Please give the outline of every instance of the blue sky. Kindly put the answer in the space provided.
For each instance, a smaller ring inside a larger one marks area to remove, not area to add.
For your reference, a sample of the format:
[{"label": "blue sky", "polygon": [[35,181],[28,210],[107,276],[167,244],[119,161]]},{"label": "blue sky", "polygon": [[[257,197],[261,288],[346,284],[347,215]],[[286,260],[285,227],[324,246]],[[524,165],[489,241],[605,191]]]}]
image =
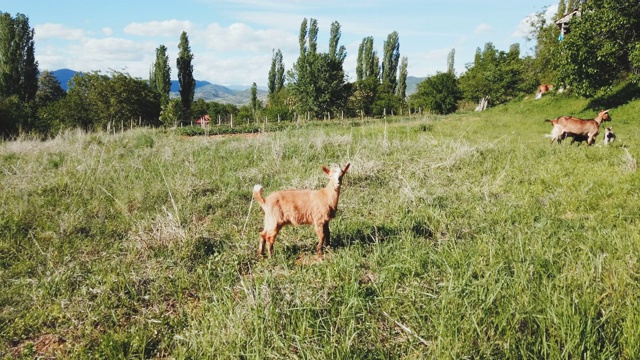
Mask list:
[{"label": "blue sky", "polygon": [[135,77],[147,78],[157,46],[167,46],[173,79],[177,78],[176,59],[181,31],[187,31],[193,55],[194,78],[222,85],[266,85],[273,49],[281,49],[287,71],[298,57],[298,35],[303,18],[317,18],[319,28],[318,43],[319,51],[326,51],[331,22],[338,21],[341,25],[342,36],[340,43],[348,49],[344,67],[351,81],[355,79],[355,69],[358,47],[364,37],[372,36],[377,53],[382,57],[383,44],[390,32],[398,31],[401,57],[408,57],[408,72],[410,76],[425,77],[447,69],[447,53],[455,48],[455,69],[458,74],[464,73],[466,63],[472,62],[476,48],[491,42],[500,50],[507,50],[511,44],[520,43],[522,53],[530,53],[534,43],[526,40],[528,18],[534,14],[546,10],[547,16],[554,16],[558,1],[554,0],[398,0],[391,1],[339,0],[308,1],[298,0],[185,0],[178,1],[114,0],[109,1],[65,0],[2,0],[0,10],[14,15],[21,13],[29,17],[30,26],[35,29],[36,58],[42,71],[67,68],[79,71],[124,71]]}]

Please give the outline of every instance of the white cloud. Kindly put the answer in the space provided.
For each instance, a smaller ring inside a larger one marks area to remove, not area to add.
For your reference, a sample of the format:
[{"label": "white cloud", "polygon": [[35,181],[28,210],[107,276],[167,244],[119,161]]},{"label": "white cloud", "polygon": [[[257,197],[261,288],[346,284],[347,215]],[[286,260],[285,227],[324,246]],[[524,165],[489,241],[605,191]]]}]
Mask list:
[{"label": "white cloud", "polygon": [[223,56],[215,56],[208,53],[194,59],[194,77],[197,79],[205,79],[221,85],[247,85],[247,88],[254,82],[260,86],[267,83],[267,76],[271,63],[271,52],[267,55],[246,57],[240,56],[235,57]]},{"label": "white cloud", "polygon": [[81,39],[85,36],[83,29],[76,29],[68,28],[61,24],[45,23],[45,24],[34,26],[35,35],[34,37],[36,41],[41,40],[52,38],[58,38],[68,40],[77,40]]},{"label": "white cloud", "polygon": [[66,58],[60,59],[56,54],[48,54],[43,60],[47,61],[45,68],[49,68],[53,70],[63,67],[85,72],[96,71],[106,72],[111,69],[126,72],[135,77],[145,78],[148,73],[150,64],[153,62],[154,52],[154,44],[145,42],[136,42],[129,40],[117,38],[106,38],[102,39],[86,39],[82,41],[68,45],[66,48],[55,50],[59,53],[67,54]]},{"label": "white cloud", "polygon": [[216,23],[208,26],[202,38],[208,48],[218,51],[237,51],[260,52],[271,54],[271,50],[275,48],[286,49],[297,46],[297,37],[289,33],[278,30],[256,30],[243,23],[235,23],[225,28]]},{"label": "white cloud", "polygon": [[[532,23],[536,22],[537,15],[536,13],[532,13],[520,21],[516,29],[512,35],[512,37],[522,38],[528,36],[532,32],[533,28]],[[551,23],[555,17],[557,11],[558,5],[551,5],[546,8],[543,16],[547,24]]]},{"label": "white cloud", "polygon": [[189,21],[181,21],[173,19],[174,20],[160,21],[155,21],[143,23],[132,23],[123,28],[126,34],[142,36],[179,36],[184,31],[188,33],[194,29],[194,25]]},{"label": "white cloud", "polygon": [[479,35],[485,34],[489,34],[493,32],[493,29],[491,25],[484,23],[477,25],[474,31],[474,34]]},{"label": "white cloud", "polygon": [[106,27],[102,29],[102,33],[107,36],[112,36],[113,32],[112,28]]},{"label": "white cloud", "polygon": [[452,48],[443,48],[441,49],[437,49],[430,51],[412,54],[409,58],[408,69],[409,75],[422,77],[435,75],[438,72],[446,71],[448,53],[449,54]]}]

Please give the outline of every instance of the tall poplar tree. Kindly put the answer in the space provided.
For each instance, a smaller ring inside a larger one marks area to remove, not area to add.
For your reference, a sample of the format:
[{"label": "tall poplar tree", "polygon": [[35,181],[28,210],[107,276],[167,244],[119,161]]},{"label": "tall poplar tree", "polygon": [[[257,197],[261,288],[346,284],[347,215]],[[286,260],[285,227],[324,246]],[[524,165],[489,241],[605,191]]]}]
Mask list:
[{"label": "tall poplar tree", "polygon": [[24,15],[18,13],[14,19],[7,13],[0,13],[0,97],[4,97],[17,96],[21,102],[26,103],[35,99],[38,87],[38,62],[35,60],[34,31],[29,25],[29,19]]},{"label": "tall poplar tree", "polygon": [[555,19],[557,20],[561,18],[567,11],[566,12],[567,6],[565,0],[559,0],[558,8]]},{"label": "tall poplar tree", "polygon": [[395,31],[388,35],[387,39],[384,43],[384,50],[382,67],[381,71],[382,83],[390,85],[390,90],[394,93],[397,85],[397,73],[400,57],[399,46],[400,48],[398,33]]},{"label": "tall poplar tree", "polygon": [[398,82],[396,90],[396,95],[402,102],[406,97],[407,80],[408,74],[408,58],[404,56],[401,60],[400,64]]},{"label": "tall poplar tree", "polygon": [[359,47],[357,64],[356,68],[357,82],[371,77],[378,78],[380,74],[379,57],[373,47],[374,41],[373,37],[364,37]]},{"label": "tall poplar tree", "polygon": [[579,0],[568,0],[566,11],[569,12],[571,12],[575,10],[581,5],[581,1]]},{"label": "tall poplar tree", "polygon": [[455,66],[454,68],[455,62],[455,48],[452,48],[448,54],[447,59],[447,72],[452,73],[450,74],[455,74]]},{"label": "tall poplar tree", "polygon": [[257,91],[257,86],[255,82],[252,84],[251,91],[251,107],[253,116],[255,117],[257,111],[258,106]]},{"label": "tall poplar tree", "polygon": [[331,25],[329,41],[329,52],[320,57],[318,76],[318,94],[320,111],[324,113],[336,113],[345,108],[348,97],[347,91],[345,74],[343,66],[346,55],[346,50],[345,46],[339,44],[341,37],[341,25],[335,20]]},{"label": "tall poplar tree", "polygon": [[156,58],[151,70],[150,83],[151,88],[160,94],[160,101],[161,107],[165,107],[169,103],[171,86],[171,69],[169,63],[169,59],[166,46],[160,45],[156,50]]},{"label": "tall poplar tree", "polygon": [[341,37],[341,27],[338,21],[334,21],[331,25],[329,45],[329,57],[333,60],[338,61],[342,63],[346,57],[346,50],[345,46],[339,46],[339,42]]},{"label": "tall poplar tree", "polygon": [[272,58],[271,65],[270,69],[268,73],[268,84],[269,98],[271,98],[275,95],[276,91],[276,57],[274,49],[272,52],[273,53]]},{"label": "tall poplar tree", "polygon": [[193,55],[191,51],[187,34],[184,30],[180,36],[179,51],[177,60],[178,78],[180,86],[180,91],[181,104],[184,112],[182,117],[189,115],[189,111],[193,102],[195,91],[195,80],[193,76],[193,64],[192,66]]},{"label": "tall poplar tree", "polygon": [[269,97],[271,98],[283,89],[285,80],[285,73],[283,61],[283,57],[282,53],[280,49],[279,49],[273,53],[271,66],[270,70],[268,74],[268,81]]},{"label": "tall poplar tree", "polygon": [[308,22],[306,18],[301,23],[299,38],[300,53],[298,59],[289,73],[289,77],[291,80],[291,91],[296,101],[296,109],[300,115],[310,112],[314,113],[318,110],[316,81],[317,77],[317,63],[318,59],[317,48],[317,35],[318,33],[317,20],[312,18]]}]

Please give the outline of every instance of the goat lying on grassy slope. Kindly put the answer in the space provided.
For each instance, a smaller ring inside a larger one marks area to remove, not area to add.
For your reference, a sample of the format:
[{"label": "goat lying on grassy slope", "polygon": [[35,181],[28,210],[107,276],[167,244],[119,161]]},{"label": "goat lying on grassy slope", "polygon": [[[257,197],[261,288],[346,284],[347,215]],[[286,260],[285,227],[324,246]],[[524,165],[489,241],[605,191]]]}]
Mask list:
[{"label": "goat lying on grassy slope", "polygon": [[607,121],[611,121],[610,115],[608,114],[609,110],[604,110],[599,112],[595,119],[591,119],[587,120],[569,116],[563,116],[559,117],[554,120],[550,120],[546,119],[545,122],[551,122],[553,126],[551,143],[557,140],[559,144],[566,136],[572,136],[575,140],[575,136],[586,136],[588,145],[593,145],[595,138],[599,133],[599,128],[601,123]]},{"label": "goat lying on grassy slope", "polygon": [[610,144],[614,142],[616,138],[616,136],[612,129],[612,126],[605,129],[604,141],[605,145],[606,145]]},{"label": "goat lying on grassy slope", "polygon": [[350,163],[343,168],[337,167],[330,170],[326,167],[322,166],[323,171],[329,176],[329,182],[324,189],[316,190],[286,190],[274,192],[265,198],[262,197],[262,185],[255,185],[253,191],[253,197],[260,205],[265,213],[264,222],[264,227],[260,234],[260,240],[258,254],[262,258],[265,243],[266,241],[268,255],[272,256],[275,239],[282,226],[290,224],[294,225],[307,224],[314,225],[319,241],[316,247],[316,253],[322,256],[322,246],[330,244],[330,237],[329,222],[336,214],[342,178],[349,168]]}]

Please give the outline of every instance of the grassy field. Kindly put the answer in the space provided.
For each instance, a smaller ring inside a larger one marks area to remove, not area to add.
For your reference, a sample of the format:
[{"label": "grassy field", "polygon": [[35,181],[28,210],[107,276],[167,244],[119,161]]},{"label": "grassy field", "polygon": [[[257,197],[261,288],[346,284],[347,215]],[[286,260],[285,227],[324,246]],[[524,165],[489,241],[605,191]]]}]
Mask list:
[{"label": "grassy field", "polygon": [[[640,100],[617,104],[614,97],[593,102],[551,94],[538,102],[529,97],[482,113],[356,121],[308,123],[251,136],[185,137],[168,130],[139,129],[113,135],[68,132],[46,142],[20,139],[0,145],[0,358],[91,358],[264,359],[495,358],[640,359],[640,177],[636,166],[640,153]],[[319,188],[327,183],[320,166],[348,162],[352,165],[345,178],[337,217],[331,222],[332,244],[322,261],[314,256],[315,235],[311,227],[287,227],[279,234],[273,258],[260,260],[256,254],[263,211],[250,201],[253,184],[262,183],[265,194],[285,188]],[[568,114],[592,118],[599,108],[610,105],[617,142],[604,147],[602,129],[595,146],[549,145],[550,125],[542,120]]]}]

